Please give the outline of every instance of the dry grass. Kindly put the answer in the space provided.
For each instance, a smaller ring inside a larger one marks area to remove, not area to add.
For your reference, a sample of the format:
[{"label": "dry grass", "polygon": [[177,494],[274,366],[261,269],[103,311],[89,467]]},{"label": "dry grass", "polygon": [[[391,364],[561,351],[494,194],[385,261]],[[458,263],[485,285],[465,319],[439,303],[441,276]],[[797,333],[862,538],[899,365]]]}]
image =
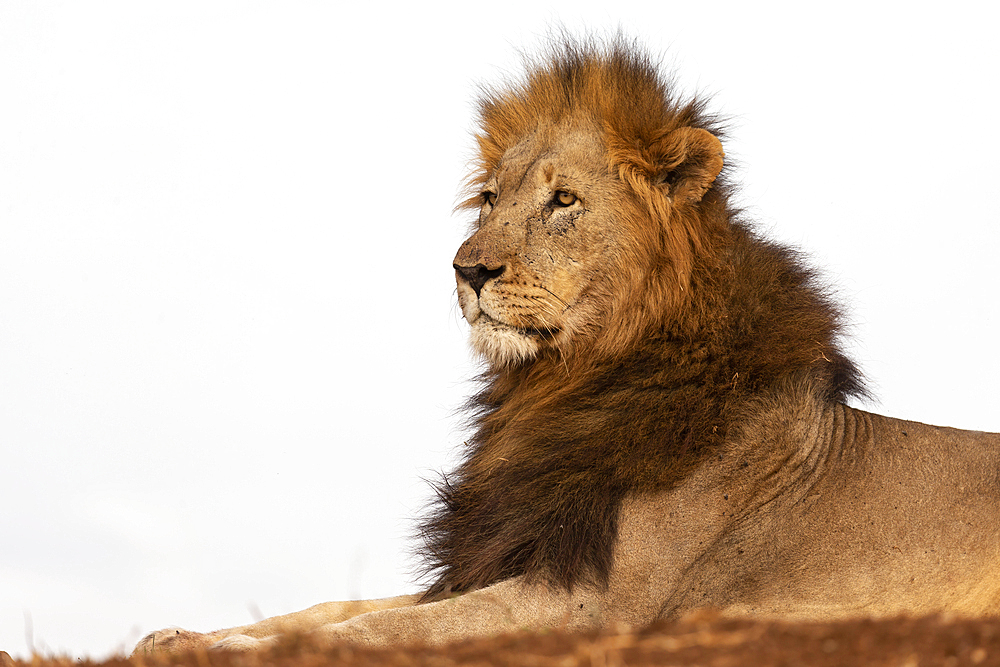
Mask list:
[{"label": "dry grass", "polygon": [[790,623],[723,620],[705,617],[682,622],[658,624],[639,632],[610,632],[576,635],[559,632],[506,636],[433,648],[417,646],[391,649],[373,649],[345,646],[321,649],[295,638],[270,651],[245,654],[212,653],[201,651],[177,655],[157,654],[129,659],[112,659],[102,663],[36,657],[30,661],[13,661],[5,654],[0,655],[0,667],[88,667],[99,664],[103,667],[330,667],[342,665],[420,666],[447,667],[454,665],[503,665],[533,667],[597,667],[653,665],[753,666],[762,667],[791,665],[826,666],[904,666],[951,665],[1000,666],[1000,618],[978,619],[952,619],[937,617],[872,621],[864,620],[833,623]]}]

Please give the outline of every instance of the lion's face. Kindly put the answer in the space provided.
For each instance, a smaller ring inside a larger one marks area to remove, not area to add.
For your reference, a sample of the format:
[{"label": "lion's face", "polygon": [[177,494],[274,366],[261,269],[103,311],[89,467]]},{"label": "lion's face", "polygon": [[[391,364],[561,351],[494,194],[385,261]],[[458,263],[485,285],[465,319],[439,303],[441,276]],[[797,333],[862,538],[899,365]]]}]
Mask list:
[{"label": "lion's face", "polygon": [[471,346],[497,366],[529,360],[545,347],[565,348],[577,338],[592,335],[608,298],[608,276],[616,273],[623,233],[614,213],[623,188],[610,171],[605,147],[597,131],[578,127],[549,128],[534,132],[508,150],[482,189],[478,229],[460,248],[454,261],[460,307],[472,329]]}]

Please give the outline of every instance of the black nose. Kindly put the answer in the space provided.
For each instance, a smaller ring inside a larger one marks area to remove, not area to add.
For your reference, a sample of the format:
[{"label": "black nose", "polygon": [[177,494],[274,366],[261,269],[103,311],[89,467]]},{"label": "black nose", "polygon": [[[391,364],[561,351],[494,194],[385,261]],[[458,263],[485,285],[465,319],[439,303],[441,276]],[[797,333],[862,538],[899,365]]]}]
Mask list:
[{"label": "black nose", "polygon": [[455,264],[452,266],[464,280],[468,282],[475,292],[478,298],[484,285],[490,280],[499,277],[505,270],[504,266],[494,269],[488,269],[484,264],[478,264],[472,267],[466,267]]}]

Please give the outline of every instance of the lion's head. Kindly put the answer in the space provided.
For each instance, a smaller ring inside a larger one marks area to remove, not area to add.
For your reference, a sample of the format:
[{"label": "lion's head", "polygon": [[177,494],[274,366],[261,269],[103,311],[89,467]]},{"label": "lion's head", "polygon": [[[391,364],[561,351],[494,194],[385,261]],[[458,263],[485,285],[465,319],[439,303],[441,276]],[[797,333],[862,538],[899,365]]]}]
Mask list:
[{"label": "lion's head", "polygon": [[566,44],[546,62],[535,65],[525,83],[481,100],[478,164],[464,208],[479,210],[474,232],[454,257],[459,303],[472,328],[471,345],[497,367],[527,361],[550,349],[566,357],[583,344],[613,354],[670,312],[677,313],[689,283],[694,255],[713,226],[703,220],[702,202],[723,168],[723,147],[696,102],[680,106],[668,96],[665,83],[651,64],[620,43],[602,50]]}]

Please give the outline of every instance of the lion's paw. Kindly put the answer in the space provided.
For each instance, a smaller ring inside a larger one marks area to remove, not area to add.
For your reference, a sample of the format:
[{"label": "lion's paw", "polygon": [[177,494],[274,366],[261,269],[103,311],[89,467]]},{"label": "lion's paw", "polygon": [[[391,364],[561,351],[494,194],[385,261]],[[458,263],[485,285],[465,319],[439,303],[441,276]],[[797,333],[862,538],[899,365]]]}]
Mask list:
[{"label": "lion's paw", "polygon": [[275,637],[269,637],[261,639],[252,637],[245,635],[230,635],[211,645],[210,650],[216,650],[234,652],[246,652],[264,649],[273,645],[277,642]]},{"label": "lion's paw", "polygon": [[141,655],[159,651],[176,653],[197,648],[206,648],[216,641],[216,638],[206,634],[188,631],[178,628],[167,628],[167,629],[151,632],[140,640],[131,655]]}]

